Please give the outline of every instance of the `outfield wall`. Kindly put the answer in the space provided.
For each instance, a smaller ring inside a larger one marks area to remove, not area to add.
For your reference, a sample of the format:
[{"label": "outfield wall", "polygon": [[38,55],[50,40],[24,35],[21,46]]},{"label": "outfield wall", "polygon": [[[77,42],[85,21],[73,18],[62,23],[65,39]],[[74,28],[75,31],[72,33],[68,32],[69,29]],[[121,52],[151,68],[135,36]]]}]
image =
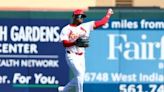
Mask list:
[{"label": "outfield wall", "polygon": [[[162,92],[164,85],[163,86],[164,78],[164,35],[164,10],[136,10],[132,11],[126,10],[115,10],[115,14],[111,18],[108,24],[92,32],[90,38],[90,47],[86,49],[86,72],[84,88],[85,92]],[[0,82],[0,92],[5,92],[3,91],[12,92],[57,92],[57,87],[61,85],[65,85],[69,80],[69,68],[65,61],[64,48],[59,41],[59,34],[63,26],[71,22],[72,12],[32,12],[24,11],[20,12],[12,11],[1,11],[0,14]],[[93,10],[86,13],[88,17],[85,21],[96,20],[101,19],[105,14],[104,10],[97,11]]]}]

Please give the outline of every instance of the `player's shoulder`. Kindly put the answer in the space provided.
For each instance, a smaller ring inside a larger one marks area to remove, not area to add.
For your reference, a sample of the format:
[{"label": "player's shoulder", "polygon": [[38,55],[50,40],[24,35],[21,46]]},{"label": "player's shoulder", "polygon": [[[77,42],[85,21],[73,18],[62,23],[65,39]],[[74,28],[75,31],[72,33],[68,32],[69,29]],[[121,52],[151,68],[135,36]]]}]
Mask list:
[{"label": "player's shoulder", "polygon": [[67,30],[69,28],[69,24],[65,26],[61,29],[63,30]]},{"label": "player's shoulder", "polygon": [[90,25],[94,24],[94,21],[90,21],[86,22],[81,24],[82,25]]},{"label": "player's shoulder", "polygon": [[63,27],[64,28],[68,28],[70,24],[68,24]]}]

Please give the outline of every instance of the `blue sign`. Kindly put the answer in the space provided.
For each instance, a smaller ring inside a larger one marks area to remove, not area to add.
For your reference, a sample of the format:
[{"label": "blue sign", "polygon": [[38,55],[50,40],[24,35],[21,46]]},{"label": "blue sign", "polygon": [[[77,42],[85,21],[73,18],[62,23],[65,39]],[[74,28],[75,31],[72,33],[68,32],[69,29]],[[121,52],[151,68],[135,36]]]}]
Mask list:
[{"label": "blue sign", "polygon": [[69,21],[70,20],[58,19],[0,19],[0,74],[0,92],[53,92],[57,92],[57,87],[61,85],[65,85],[68,81],[70,77],[65,77],[69,75],[68,67],[65,61],[65,53],[63,45],[59,42],[59,34],[63,26],[65,26]]},{"label": "blue sign", "polygon": [[[152,21],[147,21],[144,19],[132,21],[124,19],[122,20],[113,20],[108,24],[107,24],[100,29],[98,29],[92,32],[90,38],[90,46],[91,47],[87,48],[86,55],[86,64],[87,68],[86,69],[85,82],[86,84],[90,84],[99,85],[99,87],[98,87],[96,92],[101,92],[97,90],[102,85],[109,85],[105,88],[102,88],[101,91],[108,92],[163,92],[164,90],[164,54],[164,35],[163,31],[164,27],[164,21],[160,21],[156,20]],[[89,91],[94,91],[94,89],[93,89]],[[119,26],[119,23],[123,23],[121,24]],[[129,27],[133,27],[134,28],[129,28]],[[87,91],[90,89],[86,90]]]}]

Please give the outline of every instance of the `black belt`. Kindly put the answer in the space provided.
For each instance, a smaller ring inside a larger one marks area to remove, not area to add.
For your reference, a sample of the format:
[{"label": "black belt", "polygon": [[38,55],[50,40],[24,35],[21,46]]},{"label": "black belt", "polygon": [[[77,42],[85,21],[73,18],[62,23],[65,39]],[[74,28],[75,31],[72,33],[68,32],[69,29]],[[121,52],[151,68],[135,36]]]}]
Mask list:
[{"label": "black belt", "polygon": [[69,51],[65,51],[69,54],[72,52]]},{"label": "black belt", "polygon": [[[74,53],[77,55],[83,55],[82,51],[81,53]],[[65,51],[69,54],[71,54],[71,52],[69,51]]]}]

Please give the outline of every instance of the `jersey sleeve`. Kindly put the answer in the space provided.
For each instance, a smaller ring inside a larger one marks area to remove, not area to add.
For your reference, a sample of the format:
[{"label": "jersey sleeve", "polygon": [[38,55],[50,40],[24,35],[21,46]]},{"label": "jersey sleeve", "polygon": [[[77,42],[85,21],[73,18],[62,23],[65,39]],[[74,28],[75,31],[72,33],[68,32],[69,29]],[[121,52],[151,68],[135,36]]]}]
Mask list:
[{"label": "jersey sleeve", "polygon": [[60,42],[62,42],[64,40],[69,40],[69,36],[68,38],[69,34],[69,30],[68,30],[65,28],[63,28],[60,34]]},{"label": "jersey sleeve", "polygon": [[91,22],[87,22],[81,25],[85,28],[86,28],[86,30],[90,31],[94,30],[94,27],[95,21],[89,21]]}]

